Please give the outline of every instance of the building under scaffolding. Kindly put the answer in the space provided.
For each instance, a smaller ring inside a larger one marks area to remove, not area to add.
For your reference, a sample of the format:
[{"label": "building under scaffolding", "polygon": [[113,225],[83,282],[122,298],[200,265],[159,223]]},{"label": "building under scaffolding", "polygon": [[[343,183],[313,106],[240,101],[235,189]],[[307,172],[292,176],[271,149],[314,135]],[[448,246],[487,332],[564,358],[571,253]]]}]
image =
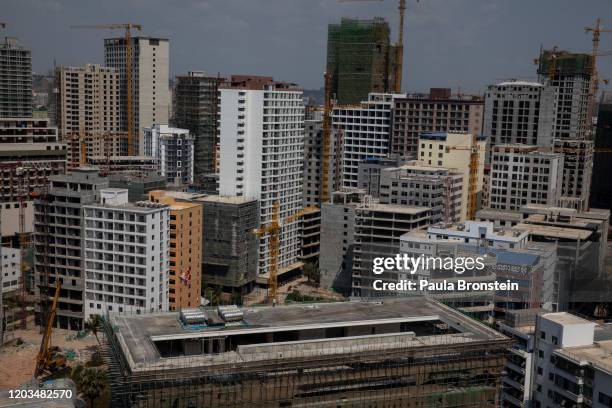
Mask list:
[{"label": "building under scaffolding", "polygon": [[378,17],[371,20],[358,20],[343,18],[340,24],[330,24],[328,28],[327,70],[331,75],[332,93],[340,104],[358,104],[362,101],[367,99],[370,92],[388,93],[392,91],[394,82],[395,48],[390,42],[390,31],[388,23],[382,18]]},{"label": "building under scaffolding", "polygon": [[510,340],[492,329],[446,306],[425,298],[406,298],[380,302],[347,302],[238,309],[199,309],[174,313],[139,315],[111,315],[105,322],[107,345],[106,352],[111,372],[113,407],[418,407],[495,407],[499,400],[501,376]]}]

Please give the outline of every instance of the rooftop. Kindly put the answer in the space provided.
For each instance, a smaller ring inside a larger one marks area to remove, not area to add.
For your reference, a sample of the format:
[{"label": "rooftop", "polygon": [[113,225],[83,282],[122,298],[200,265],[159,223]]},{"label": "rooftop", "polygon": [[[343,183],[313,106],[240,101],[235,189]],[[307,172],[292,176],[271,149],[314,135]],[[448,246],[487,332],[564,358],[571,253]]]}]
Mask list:
[{"label": "rooftop", "polygon": [[595,323],[575,315],[565,312],[557,312],[553,313],[548,313],[541,315],[548,320],[564,326],[573,325],[577,325],[590,324],[595,325]]},{"label": "rooftop", "polygon": [[496,86],[525,86],[540,87],[544,87],[543,83],[528,81],[523,81],[518,80],[514,81],[506,81],[496,84]]},{"label": "rooftop", "polygon": [[358,206],[359,209],[363,209],[384,212],[410,214],[414,215],[426,212],[431,210],[431,207],[411,206],[404,205],[384,204],[379,203],[373,202],[375,203],[370,203],[362,204]]},{"label": "rooftop", "polygon": [[[415,324],[445,324],[452,329],[452,333],[441,334],[429,333],[412,334],[409,345],[416,347],[432,345],[466,343],[501,340],[507,340],[504,336],[492,329],[446,306],[432,300],[420,297],[410,297],[374,302],[366,301],[255,307],[241,309],[243,316],[243,321],[214,327],[206,326],[199,328],[185,327],[179,318],[179,313],[170,312],[141,315],[125,315],[111,314],[110,323],[128,363],[133,371],[146,371],[151,369],[192,366],[200,366],[233,361],[245,363],[254,360],[271,358],[261,353],[256,352],[258,348],[287,347],[286,352],[308,353],[306,347],[295,348],[295,342],[277,341],[266,344],[264,333],[287,333],[302,330],[329,330],[347,327],[370,327],[376,324],[399,325],[403,322],[411,322]],[[162,357],[155,343],[172,340],[198,341],[207,338],[223,338],[240,335],[247,335],[252,341],[238,345],[235,350],[217,354],[201,354],[168,358]],[[298,341],[303,344],[355,341],[355,337],[343,337],[339,335],[320,339]],[[410,333],[403,333],[373,334],[381,343],[381,336],[404,336]],[[363,338],[371,336],[369,330],[357,337]],[[205,308],[206,313],[214,313],[214,309]]]},{"label": "rooftop", "polygon": [[251,198],[243,196],[233,196],[211,195],[200,197],[194,200],[200,202],[209,202],[231,204],[243,204],[255,201],[258,201],[254,198]]},{"label": "rooftop", "polygon": [[606,372],[610,375],[612,375],[612,340],[607,340],[603,341],[595,342],[591,345],[587,346],[571,347],[557,350],[555,353],[575,362],[578,364],[583,365],[589,364],[596,368]]},{"label": "rooftop", "polygon": [[588,230],[583,230],[575,228],[567,228],[548,225],[540,225],[528,223],[518,223],[514,228],[528,232],[529,234],[549,237],[552,238],[579,240],[584,240],[588,238],[592,235],[592,231]]}]

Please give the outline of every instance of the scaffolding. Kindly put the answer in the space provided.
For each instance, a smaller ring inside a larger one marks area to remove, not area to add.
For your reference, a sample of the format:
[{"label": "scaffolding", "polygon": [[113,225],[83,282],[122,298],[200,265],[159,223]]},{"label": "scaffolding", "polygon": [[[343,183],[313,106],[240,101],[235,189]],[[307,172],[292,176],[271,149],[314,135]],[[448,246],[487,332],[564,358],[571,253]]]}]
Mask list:
[{"label": "scaffolding", "polygon": [[[229,351],[187,356],[176,354],[152,361],[140,360],[141,350],[135,350],[136,356],[122,352],[126,346],[124,337],[119,335],[112,318],[104,321],[105,341],[103,353],[108,363],[111,382],[113,407],[163,408],[212,407],[481,407],[499,407],[502,372],[511,341],[503,336],[485,339],[458,332],[452,326],[439,320],[415,322],[403,332],[336,338],[325,338],[295,342],[243,344],[231,348],[226,341],[220,348],[227,347]],[[420,332],[426,325],[429,331],[426,335]],[[467,326],[475,324],[463,317]]]},{"label": "scaffolding", "polygon": [[355,104],[368,99],[368,92],[393,92],[394,83],[395,47],[390,44],[390,31],[388,23],[383,18],[375,18],[371,20],[356,20],[343,18],[340,24],[329,24],[328,35],[327,71],[331,75],[331,90],[340,105]]}]

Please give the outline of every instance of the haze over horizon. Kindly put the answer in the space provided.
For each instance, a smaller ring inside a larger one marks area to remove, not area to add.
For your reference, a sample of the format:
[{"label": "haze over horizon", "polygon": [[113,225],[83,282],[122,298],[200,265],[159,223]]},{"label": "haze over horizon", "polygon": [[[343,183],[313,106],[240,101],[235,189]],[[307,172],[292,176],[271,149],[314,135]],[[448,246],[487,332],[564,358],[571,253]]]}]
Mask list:
[{"label": "haze over horizon", "polygon": [[[1,36],[15,37],[32,49],[33,71],[44,74],[56,64],[77,65],[88,63],[103,63],[103,38],[122,35],[122,30],[75,30],[70,25],[134,22],[144,25],[141,34],[170,38],[170,64],[172,77],[194,69],[210,73],[271,75],[280,80],[295,82],[306,89],[320,89],[325,66],[328,23],[338,23],[342,17],[369,18],[380,16],[390,22],[393,42],[397,39],[397,0],[340,2],[333,0],[185,0],[176,3],[159,0],[108,0],[103,2],[68,0],[5,0],[1,20],[8,23]],[[608,0],[540,0],[536,2],[525,0],[408,0],[405,39],[403,90],[411,92],[427,91],[431,87],[447,87],[467,93],[482,93],[487,84],[510,78],[536,79],[535,59],[541,46],[591,53],[591,35],[584,33],[584,27],[594,25],[596,17],[601,17],[603,24],[612,27],[612,3]],[[601,78],[612,78],[612,57],[601,57],[598,64]],[[601,52],[612,50],[612,34],[601,34]]]}]

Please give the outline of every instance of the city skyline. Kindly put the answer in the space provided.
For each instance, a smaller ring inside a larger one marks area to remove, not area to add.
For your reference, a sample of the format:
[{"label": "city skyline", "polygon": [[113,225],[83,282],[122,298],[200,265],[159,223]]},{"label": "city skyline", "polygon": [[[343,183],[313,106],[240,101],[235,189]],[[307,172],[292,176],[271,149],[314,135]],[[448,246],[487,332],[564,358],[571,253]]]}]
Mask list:
[{"label": "city skyline", "polygon": [[[170,77],[185,74],[190,70],[203,70],[210,74],[246,73],[271,75],[280,80],[295,82],[305,89],[319,89],[322,85],[326,54],[327,24],[339,22],[342,17],[369,18],[380,16],[390,22],[392,42],[397,40],[397,5],[395,0],[343,2],[332,0],[259,0],[246,2],[233,0],[216,3],[212,1],[192,1],[170,4],[156,0],[149,2],[134,0],[122,4],[116,1],[79,3],[57,0],[7,0],[1,20],[8,25],[2,32],[3,36],[15,37],[32,50],[34,73],[46,73],[54,65],[81,65],[85,63],[103,63],[103,38],[122,35],[122,30],[73,30],[70,25],[130,22],[143,24],[143,31],[137,34],[170,38]],[[546,0],[535,3],[522,0],[512,2],[459,0],[451,3],[440,0],[429,0],[418,2],[408,1],[405,43],[404,92],[425,92],[431,87],[444,86],[467,93],[483,93],[487,84],[511,78],[536,79],[536,68],[532,60],[537,57],[540,45],[590,53],[591,37],[583,33],[583,28],[594,23],[595,18],[602,17],[604,25],[612,23],[604,18],[612,12],[612,4],[602,0],[583,2]],[[598,60],[601,77],[607,78],[612,71],[612,59],[604,57]],[[612,49],[604,34],[601,47],[602,52]],[[46,26],[45,36],[37,35],[39,26]],[[237,58],[247,54],[250,58]]]}]

